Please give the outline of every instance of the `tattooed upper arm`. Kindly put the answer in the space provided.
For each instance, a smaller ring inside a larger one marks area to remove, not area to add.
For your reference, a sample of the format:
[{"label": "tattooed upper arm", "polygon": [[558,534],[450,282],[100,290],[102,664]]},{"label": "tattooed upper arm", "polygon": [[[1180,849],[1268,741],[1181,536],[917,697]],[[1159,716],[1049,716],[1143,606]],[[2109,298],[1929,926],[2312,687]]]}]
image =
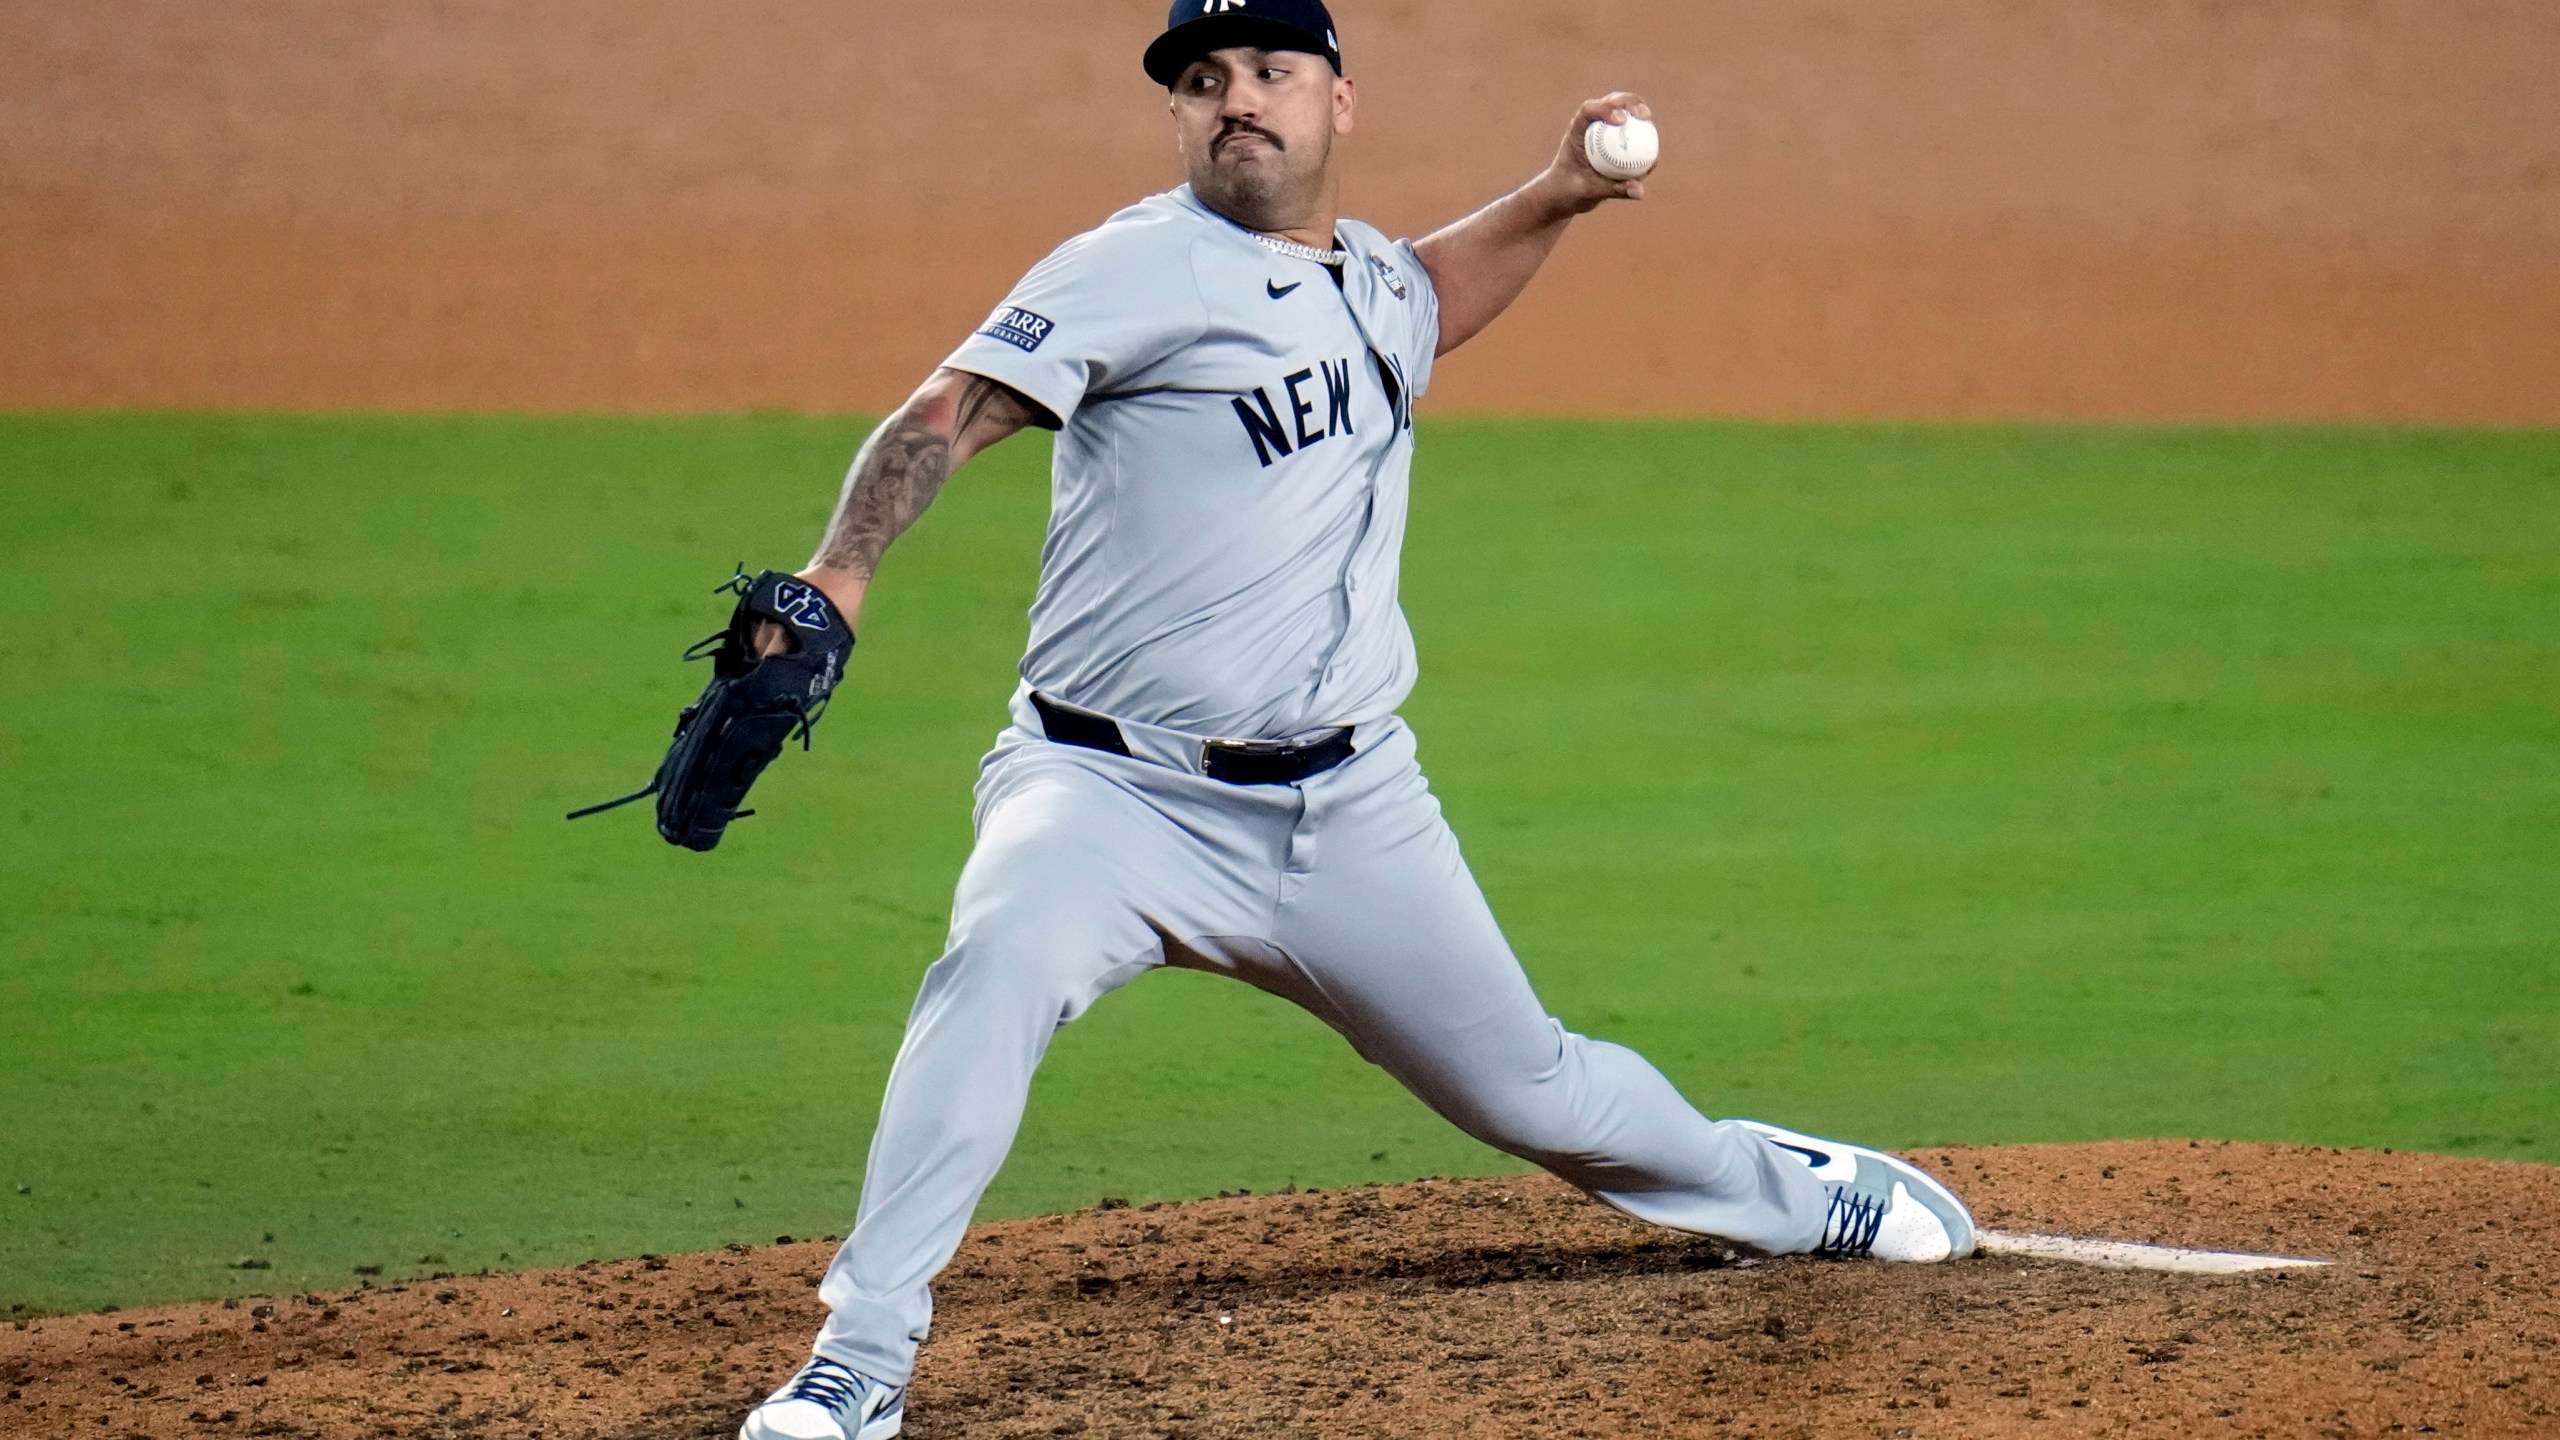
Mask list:
[{"label": "tattooed upper arm", "polygon": [[966,372],[941,368],[866,441],[854,462],[812,567],[850,571],[868,580],[888,546],[917,520],[955,469],[973,455],[1031,424],[1057,425],[1054,417],[1043,407],[997,381]]},{"label": "tattooed upper arm", "polygon": [[1028,426],[1054,430],[1061,428],[1060,421],[1045,407],[1000,382],[971,372],[940,370],[935,378],[952,377],[962,383],[955,407],[954,437],[964,441],[977,438],[972,433],[983,424],[992,433],[971,448],[979,450]]}]

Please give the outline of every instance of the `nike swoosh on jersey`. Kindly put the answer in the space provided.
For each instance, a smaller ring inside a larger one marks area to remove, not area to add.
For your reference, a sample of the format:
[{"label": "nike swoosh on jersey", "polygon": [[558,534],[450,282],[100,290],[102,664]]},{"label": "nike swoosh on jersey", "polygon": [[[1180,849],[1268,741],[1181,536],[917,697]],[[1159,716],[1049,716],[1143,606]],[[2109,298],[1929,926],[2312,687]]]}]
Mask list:
[{"label": "nike swoosh on jersey", "polygon": [[1285,297],[1299,287],[1304,282],[1294,282],[1286,286],[1281,286],[1267,279],[1266,288],[1269,297],[1275,300]]}]

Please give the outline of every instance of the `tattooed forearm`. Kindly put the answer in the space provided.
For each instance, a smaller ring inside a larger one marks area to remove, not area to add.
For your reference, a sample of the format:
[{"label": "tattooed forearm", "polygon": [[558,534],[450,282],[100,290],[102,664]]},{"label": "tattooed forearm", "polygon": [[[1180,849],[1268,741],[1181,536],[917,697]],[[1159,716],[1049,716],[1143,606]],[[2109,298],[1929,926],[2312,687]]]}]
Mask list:
[{"label": "tattooed forearm", "polygon": [[850,471],[836,510],[812,562],[812,568],[850,571],[867,581],[875,572],[882,553],[925,511],[952,470],[952,436],[910,407],[883,424],[864,445]]},{"label": "tattooed forearm", "polygon": [[885,550],[919,518],[951,474],[972,455],[1045,416],[1045,412],[1008,387],[977,375],[945,370],[937,373],[908,404],[875,431],[854,461],[835,513],[810,568],[848,573],[868,582]]}]

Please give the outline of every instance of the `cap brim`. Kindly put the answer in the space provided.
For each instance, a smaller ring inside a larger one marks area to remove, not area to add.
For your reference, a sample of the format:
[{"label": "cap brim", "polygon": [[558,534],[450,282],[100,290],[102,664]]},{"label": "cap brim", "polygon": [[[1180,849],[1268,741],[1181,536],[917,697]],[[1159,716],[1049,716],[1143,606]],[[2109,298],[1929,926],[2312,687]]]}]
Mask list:
[{"label": "cap brim", "polygon": [[1266,18],[1232,15],[1212,15],[1186,22],[1163,33],[1148,48],[1143,59],[1146,73],[1155,83],[1170,87],[1192,61],[1220,49],[1238,46],[1308,53],[1327,59],[1339,72],[1339,65],[1320,34]]}]

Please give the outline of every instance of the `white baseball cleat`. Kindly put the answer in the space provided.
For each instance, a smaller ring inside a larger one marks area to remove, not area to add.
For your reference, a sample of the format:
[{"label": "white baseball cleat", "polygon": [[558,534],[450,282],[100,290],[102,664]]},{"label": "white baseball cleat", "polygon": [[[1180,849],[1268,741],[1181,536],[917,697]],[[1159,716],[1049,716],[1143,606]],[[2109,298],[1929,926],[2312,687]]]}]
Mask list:
[{"label": "white baseball cleat", "polygon": [[1814,1254],[1911,1262],[1932,1262],[1967,1257],[1976,1249],[1976,1230],[1968,1209],[1947,1187],[1912,1163],[1873,1149],[1807,1136],[1753,1120],[1735,1121],[1809,1167],[1825,1188],[1829,1203],[1823,1234]]},{"label": "white baseball cleat", "polygon": [[858,1373],[832,1359],[817,1356],[804,1365],[793,1379],[748,1414],[739,1433],[740,1440],[888,1440],[900,1433],[903,1419],[903,1389]]}]

